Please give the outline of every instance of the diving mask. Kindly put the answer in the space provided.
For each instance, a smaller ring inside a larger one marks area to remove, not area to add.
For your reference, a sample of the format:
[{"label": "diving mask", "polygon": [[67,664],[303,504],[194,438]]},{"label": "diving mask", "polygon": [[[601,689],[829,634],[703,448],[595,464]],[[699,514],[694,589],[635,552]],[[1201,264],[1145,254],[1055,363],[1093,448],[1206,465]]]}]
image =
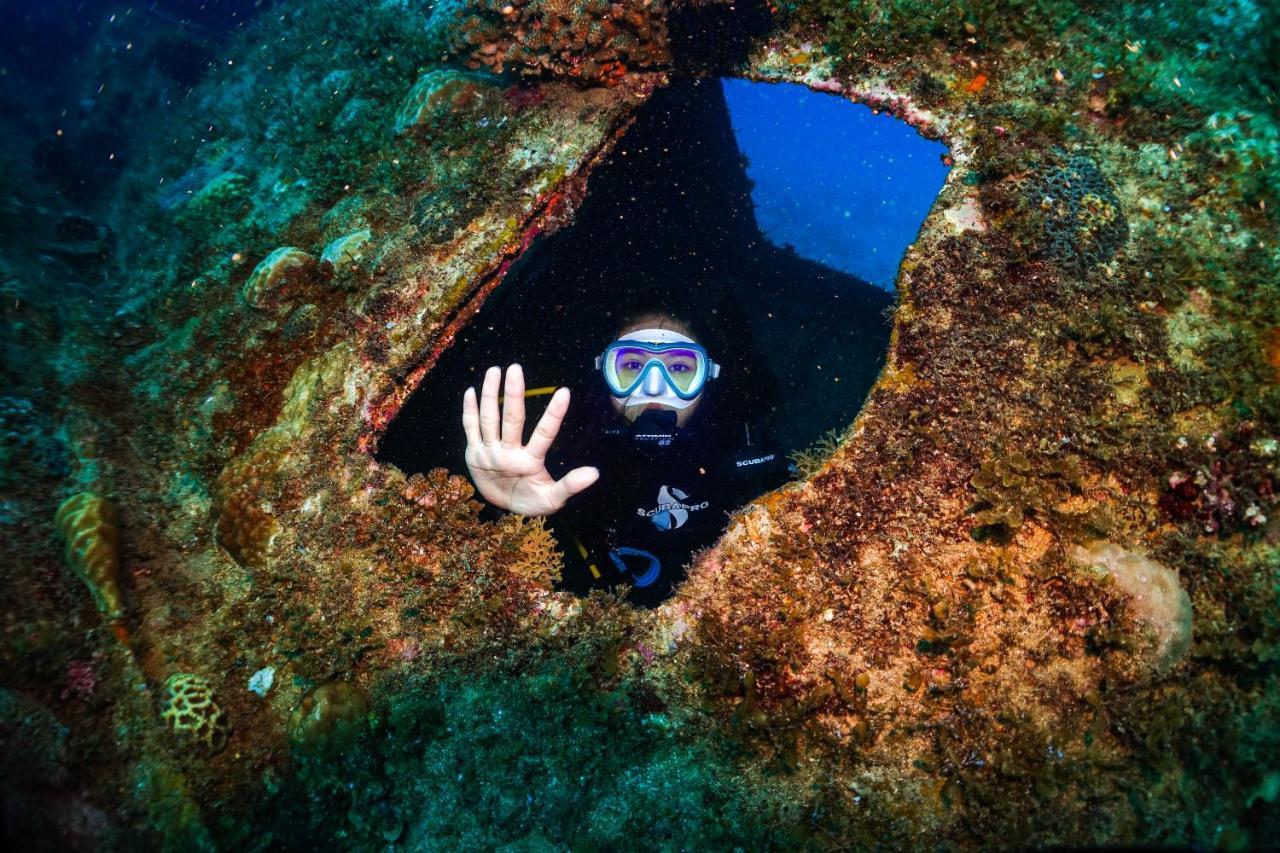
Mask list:
[{"label": "diving mask", "polygon": [[683,334],[666,329],[646,329],[629,333],[625,338],[613,341],[595,361],[612,395],[623,399],[626,406],[654,403],[678,409],[689,407],[702,391],[707,381],[719,376],[720,366],[710,360],[705,349]]}]

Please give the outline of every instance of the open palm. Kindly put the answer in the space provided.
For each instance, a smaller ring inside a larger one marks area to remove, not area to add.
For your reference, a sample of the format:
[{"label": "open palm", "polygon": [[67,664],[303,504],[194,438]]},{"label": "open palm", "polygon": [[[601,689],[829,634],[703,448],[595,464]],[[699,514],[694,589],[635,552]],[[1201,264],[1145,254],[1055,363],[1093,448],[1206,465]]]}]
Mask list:
[{"label": "open palm", "polygon": [[[464,393],[462,422],[467,441],[465,461],[478,490],[485,499],[500,508],[526,516],[545,516],[559,511],[571,496],[586,489],[598,479],[599,471],[592,467],[575,468],[558,481],[551,477],[545,466],[545,456],[558,433],[569,404],[570,390],[562,387],[555,392],[527,444],[522,444],[525,421],[524,380],[521,366],[513,363],[507,370],[504,384],[501,369],[495,366],[486,372],[478,405],[474,387]],[[499,413],[498,387],[504,385],[503,412]]]}]

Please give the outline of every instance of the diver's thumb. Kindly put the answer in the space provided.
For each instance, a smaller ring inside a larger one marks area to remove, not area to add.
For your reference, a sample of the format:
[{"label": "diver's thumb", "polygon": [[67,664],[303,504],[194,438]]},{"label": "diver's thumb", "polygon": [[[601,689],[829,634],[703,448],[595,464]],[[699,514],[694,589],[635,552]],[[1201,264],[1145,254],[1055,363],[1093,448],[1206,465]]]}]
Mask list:
[{"label": "diver's thumb", "polygon": [[574,469],[566,474],[559,483],[566,499],[587,489],[599,479],[599,471],[594,467],[587,466]]}]

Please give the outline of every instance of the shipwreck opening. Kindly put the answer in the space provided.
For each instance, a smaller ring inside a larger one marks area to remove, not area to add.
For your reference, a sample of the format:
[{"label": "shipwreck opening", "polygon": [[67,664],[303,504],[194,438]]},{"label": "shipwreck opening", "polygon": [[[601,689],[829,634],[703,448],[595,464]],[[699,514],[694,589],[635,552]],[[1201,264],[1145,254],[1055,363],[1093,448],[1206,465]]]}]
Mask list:
[{"label": "shipwreck opening", "polygon": [[[629,600],[651,607],[670,597],[693,553],[718,539],[731,511],[813,467],[855,417],[883,365],[890,335],[895,271],[945,180],[944,146],[925,140],[906,124],[840,98],[793,85],[686,77],[655,93],[607,158],[591,174],[588,192],[571,225],[531,246],[405,403],[382,437],[375,457],[411,474],[438,468],[467,472],[461,414],[463,391],[480,385],[486,367],[520,363],[526,379],[526,441],[556,386],[569,386],[573,401],[546,465],[554,478],[583,463],[599,467],[602,479],[549,519],[567,560],[561,587],[581,594],[594,587],[629,584]],[[624,465],[615,458],[622,426],[595,360],[630,318],[657,311],[686,322],[722,373],[706,386],[686,433],[699,435],[699,457],[686,467],[693,482],[682,482],[672,459],[642,455]],[[680,539],[678,548],[620,542],[635,525]],[[611,524],[604,506],[622,514]]]}]

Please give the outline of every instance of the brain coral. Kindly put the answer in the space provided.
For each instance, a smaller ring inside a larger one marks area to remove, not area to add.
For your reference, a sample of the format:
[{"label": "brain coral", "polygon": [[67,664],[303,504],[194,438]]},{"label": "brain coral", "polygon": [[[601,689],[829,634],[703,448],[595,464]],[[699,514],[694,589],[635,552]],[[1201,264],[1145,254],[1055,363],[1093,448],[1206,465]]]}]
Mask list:
[{"label": "brain coral", "polygon": [[1082,275],[1095,266],[1111,259],[1128,238],[1128,224],[1111,184],[1092,159],[1082,154],[1071,155],[1065,164],[1042,175],[1036,183],[1034,198],[1045,213],[1045,251],[1048,256],[1073,272]]},{"label": "brain coral", "polygon": [[175,673],[166,680],[162,717],[173,732],[182,738],[203,744],[210,754],[215,754],[225,748],[230,732],[230,726],[223,710],[217,702],[212,688],[208,681],[199,675],[188,673]]},{"label": "brain coral", "polygon": [[1083,546],[1078,546],[1073,555],[1076,561],[1112,579],[1117,586],[1130,596],[1135,616],[1155,632],[1155,644],[1152,660],[1157,675],[1166,672],[1185,654],[1190,642],[1192,629],[1192,611],[1189,596],[1179,583],[1178,576],[1174,571],[1143,556],[1107,541],[1093,541]]},{"label": "brain coral", "polygon": [[282,247],[272,252],[255,267],[243,288],[242,295],[247,304],[255,308],[268,308],[280,304],[310,283],[327,277],[329,270],[328,264],[323,264],[311,255],[295,247]]},{"label": "brain coral", "polygon": [[83,492],[73,496],[62,503],[55,515],[55,525],[61,538],[66,544],[65,556],[67,562],[89,588],[100,611],[113,619],[124,615],[124,604],[119,584],[119,534],[115,509],[109,502],[92,493]]},{"label": "brain coral", "polygon": [[396,114],[394,128],[398,135],[412,130],[426,128],[451,115],[476,112],[489,102],[501,104],[500,90],[489,75],[459,71],[452,68],[431,70],[419,78]]}]

